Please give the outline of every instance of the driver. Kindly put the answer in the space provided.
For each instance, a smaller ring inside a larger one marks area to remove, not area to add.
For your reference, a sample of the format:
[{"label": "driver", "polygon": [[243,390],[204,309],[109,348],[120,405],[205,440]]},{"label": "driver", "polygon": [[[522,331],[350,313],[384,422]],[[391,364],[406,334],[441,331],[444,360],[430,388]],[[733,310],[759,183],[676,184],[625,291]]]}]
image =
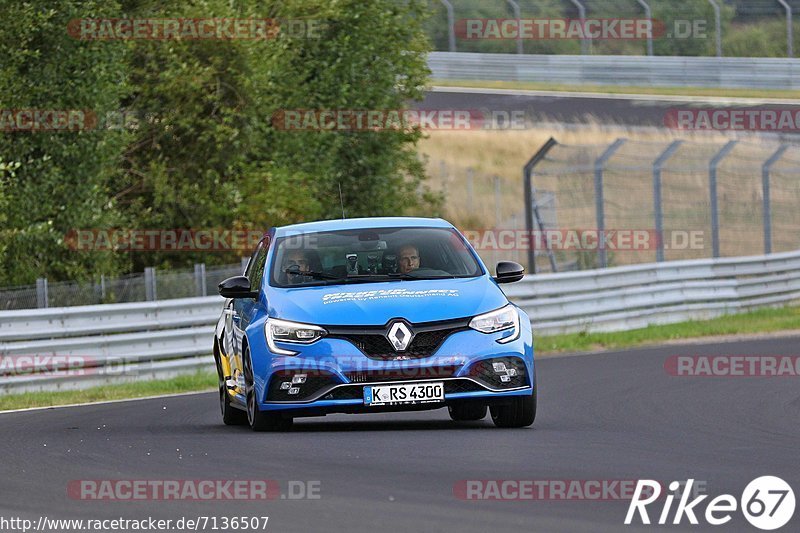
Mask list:
[{"label": "driver", "polygon": [[400,273],[407,274],[419,268],[420,266],[420,258],[418,250],[414,245],[406,245],[399,249],[398,258],[398,264]]},{"label": "driver", "polygon": [[310,266],[311,266],[309,258],[303,250],[296,249],[288,252],[283,261],[283,266],[282,271],[287,274],[288,282],[294,284],[303,282],[303,277],[298,275],[286,272],[286,270],[297,265],[299,272],[308,272],[311,270]]}]

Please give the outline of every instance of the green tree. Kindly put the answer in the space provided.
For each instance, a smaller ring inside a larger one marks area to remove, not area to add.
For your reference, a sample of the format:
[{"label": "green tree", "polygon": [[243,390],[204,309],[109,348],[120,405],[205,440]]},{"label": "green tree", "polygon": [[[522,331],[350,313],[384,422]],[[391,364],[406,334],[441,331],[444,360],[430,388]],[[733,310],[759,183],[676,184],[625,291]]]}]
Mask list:
[{"label": "green tree", "polygon": [[401,215],[413,211],[436,211],[436,198],[423,186],[424,170],[414,147],[423,134],[419,131],[338,132],[328,131],[284,131],[274,128],[268,120],[272,113],[281,110],[368,109],[386,110],[406,108],[408,100],[421,99],[429,71],[426,64],[428,42],[421,27],[426,13],[425,2],[414,1],[398,2],[382,0],[290,0],[274,4],[274,13],[278,18],[323,21],[322,30],[315,36],[286,36],[278,39],[254,60],[260,62],[256,87],[261,91],[256,101],[265,103],[253,154],[270,154],[251,165],[242,213],[258,212],[260,204],[280,223],[298,214],[316,218],[341,217],[340,186],[347,216]]},{"label": "green tree", "polygon": [[[65,235],[75,229],[108,227],[119,219],[112,207],[108,183],[117,166],[126,140],[123,132],[109,133],[97,128],[81,131],[0,131],[0,159],[20,163],[13,174],[6,174],[4,216],[6,220],[0,237],[4,251],[0,259],[0,285],[31,283],[37,277],[83,279],[101,273],[114,273],[124,266],[124,258],[108,253],[82,253],[72,250],[65,241]],[[100,118],[116,108],[126,90],[125,47],[117,43],[79,41],[68,35],[67,24],[73,18],[111,16],[117,9],[115,2],[64,0],[54,9],[51,2],[43,0],[23,2],[0,0],[0,10],[6,23],[0,26],[0,110],[90,110]]]}]

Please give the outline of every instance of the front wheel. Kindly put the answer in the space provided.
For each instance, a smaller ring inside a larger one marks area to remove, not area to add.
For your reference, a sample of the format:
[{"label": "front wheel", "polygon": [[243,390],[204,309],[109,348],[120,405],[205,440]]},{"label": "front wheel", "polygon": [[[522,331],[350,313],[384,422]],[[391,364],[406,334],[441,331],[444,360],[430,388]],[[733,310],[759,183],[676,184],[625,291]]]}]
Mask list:
[{"label": "front wheel", "polygon": [[513,398],[511,403],[491,407],[491,414],[493,422],[497,427],[508,428],[517,428],[529,426],[533,424],[536,416],[537,402],[537,393],[535,387],[533,393],[528,396],[522,396]]},{"label": "front wheel", "polygon": [[248,422],[252,430],[257,432],[268,431],[284,431],[290,429],[293,423],[292,418],[284,418],[279,413],[271,412],[264,412],[260,411],[256,398],[256,394],[249,347],[246,347],[243,356],[245,380],[245,385],[247,404],[247,416]]}]

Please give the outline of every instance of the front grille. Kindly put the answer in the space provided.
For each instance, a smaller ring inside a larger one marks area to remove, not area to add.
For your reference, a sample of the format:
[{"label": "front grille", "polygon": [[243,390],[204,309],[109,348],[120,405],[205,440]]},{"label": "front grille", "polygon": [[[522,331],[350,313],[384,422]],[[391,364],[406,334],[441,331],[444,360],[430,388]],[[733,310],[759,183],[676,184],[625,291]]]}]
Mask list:
[{"label": "front grille", "polygon": [[328,338],[339,338],[348,341],[357,347],[367,357],[380,360],[417,359],[428,357],[435,354],[438,349],[450,335],[467,329],[468,320],[458,319],[460,320],[435,323],[408,324],[415,336],[405,351],[396,351],[385,335],[394,319],[384,326],[372,328],[358,328],[326,327],[329,332]]},{"label": "front grille", "polygon": [[[523,360],[518,357],[501,357],[479,361],[472,365],[468,371],[468,375],[494,389],[507,389],[523,387],[528,384],[526,368]],[[494,365],[498,365],[497,369]]]},{"label": "front grille", "polygon": [[[316,370],[307,372],[297,371],[279,371],[274,373],[270,381],[268,389],[267,401],[301,401],[311,398],[321,390],[340,383],[333,374]],[[292,383],[294,377],[298,377],[304,383]]]},{"label": "front grille", "polygon": [[431,380],[453,377],[460,367],[456,365],[446,365],[444,366],[438,366],[411,368],[404,368],[348,372],[345,374],[349,381],[353,383],[367,383],[387,381],[398,381]]}]

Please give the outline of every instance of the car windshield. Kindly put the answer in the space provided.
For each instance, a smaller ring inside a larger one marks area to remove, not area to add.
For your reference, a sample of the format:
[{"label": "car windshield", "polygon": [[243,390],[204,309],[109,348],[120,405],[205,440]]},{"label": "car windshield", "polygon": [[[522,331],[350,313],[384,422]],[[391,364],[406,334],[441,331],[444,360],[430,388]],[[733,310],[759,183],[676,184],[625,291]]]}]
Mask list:
[{"label": "car windshield", "polygon": [[270,285],[278,287],[288,287],[351,283],[475,277],[484,273],[461,236],[454,229],[440,228],[418,228],[403,228],[360,229],[300,234],[277,239],[272,263]]}]

